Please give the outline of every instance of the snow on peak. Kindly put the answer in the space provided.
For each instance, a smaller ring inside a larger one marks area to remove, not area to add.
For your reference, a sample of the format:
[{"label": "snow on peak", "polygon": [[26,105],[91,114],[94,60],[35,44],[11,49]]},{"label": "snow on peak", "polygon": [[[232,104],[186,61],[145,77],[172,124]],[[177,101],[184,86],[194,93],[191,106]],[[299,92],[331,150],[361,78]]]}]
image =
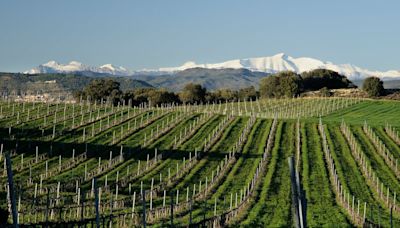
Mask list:
[{"label": "snow on peak", "polygon": [[[201,67],[205,68],[204,65],[199,65],[197,64],[193,61],[188,61],[183,64],[183,65],[179,67],[165,68],[161,68],[154,71],[168,72],[172,72],[181,71],[192,68]],[[153,71],[155,70],[151,70],[149,71]]]},{"label": "snow on peak", "polygon": [[50,61],[42,65],[45,66],[50,66],[48,67],[54,66],[58,66],[59,64],[59,63],[53,60]]},{"label": "snow on peak", "polygon": [[335,71],[348,77],[353,80],[362,79],[371,76],[376,76],[383,79],[400,78],[400,71],[395,71],[393,70],[384,72],[372,71],[349,64],[342,64],[336,65],[330,62],[307,57],[294,58],[284,53],[279,53],[272,56],[230,60],[225,62],[208,64],[197,64],[193,62],[187,62],[181,66],[177,67],[160,68],[154,71],[159,72],[171,73],[197,67],[212,69],[232,68],[237,69],[242,68],[255,71],[270,73],[274,73],[282,71],[293,71],[299,73],[316,69],[327,69]]},{"label": "snow on peak", "polygon": [[71,61],[68,65],[82,66],[83,66],[83,64],[77,61]]},{"label": "snow on peak", "polygon": [[183,66],[187,67],[191,67],[196,66],[196,63],[193,61],[188,61],[184,63]]},{"label": "snow on peak", "polygon": [[131,72],[125,68],[121,66],[117,66],[110,64],[106,64],[99,67],[99,71],[103,73],[106,73],[114,75],[121,75],[126,76],[132,74],[132,72]]},{"label": "snow on peak", "polygon": [[61,64],[55,61],[50,61],[23,73],[31,74],[46,73],[68,73],[87,72],[91,72],[108,74],[115,75],[127,76],[133,73],[123,67],[118,67],[111,64],[106,64],[102,66],[98,67],[94,67],[83,64],[77,61],[71,61],[67,64]]},{"label": "snow on peak", "polygon": [[100,66],[100,68],[104,68],[112,70],[115,70],[115,66],[111,64],[107,64]]},{"label": "snow on peak", "polygon": [[121,66],[117,66],[110,64],[106,64],[99,67],[101,69],[105,69],[113,71],[128,71],[127,69]]}]

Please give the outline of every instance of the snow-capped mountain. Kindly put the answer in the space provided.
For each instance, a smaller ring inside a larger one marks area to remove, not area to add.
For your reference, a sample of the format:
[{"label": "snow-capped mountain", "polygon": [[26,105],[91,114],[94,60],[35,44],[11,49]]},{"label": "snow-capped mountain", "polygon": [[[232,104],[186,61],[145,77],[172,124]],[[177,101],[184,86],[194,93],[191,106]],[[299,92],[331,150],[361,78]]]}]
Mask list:
[{"label": "snow-capped mountain", "polygon": [[239,69],[241,68],[259,72],[272,73],[283,71],[293,71],[300,73],[316,69],[327,69],[335,71],[348,77],[349,79],[354,80],[362,79],[369,76],[377,76],[384,80],[400,78],[400,70],[380,71],[375,71],[364,69],[354,65],[348,64],[335,64],[331,62],[323,61],[316,59],[305,57],[294,58],[283,53],[280,53],[273,56],[265,57],[251,58],[231,60],[219,63],[199,64],[192,61],[187,62],[182,65],[183,66],[154,69],[146,69],[135,71],[131,71],[123,67],[119,67],[108,64],[98,67],[88,66],[78,62],[74,61],[67,64],[60,64],[54,61],[51,61],[25,72],[29,74],[40,73],[60,73],[83,72],[91,72],[122,76],[139,75],[152,75],[173,74],[188,69],[195,68],[218,69]]},{"label": "snow-capped mountain", "polygon": [[155,71],[164,72],[176,72],[192,68],[198,68],[217,69],[230,68],[237,69],[242,68],[254,71],[270,73],[274,73],[282,71],[293,71],[300,73],[316,69],[327,69],[335,71],[346,76],[352,80],[362,79],[369,76],[375,76],[386,79],[400,78],[400,71],[391,70],[383,72],[367,70],[350,64],[343,64],[337,65],[330,62],[326,62],[312,58],[304,57],[294,58],[283,53],[280,53],[273,56],[231,60],[222,63],[204,64],[197,64],[194,62],[190,61],[178,67],[160,68]]},{"label": "snow-capped mountain", "polygon": [[106,64],[99,67],[88,66],[76,61],[72,61],[67,64],[61,64],[55,61],[50,61],[23,73],[29,74],[48,73],[70,73],[91,72],[105,74],[115,75],[122,76],[128,76],[132,74],[132,72],[123,67],[119,66],[115,66],[111,64]]},{"label": "snow-capped mountain", "polygon": [[132,74],[133,73],[129,70],[121,66],[117,66],[110,64],[106,64],[99,67],[99,71],[97,72],[112,74],[112,75],[116,75],[127,76]]}]

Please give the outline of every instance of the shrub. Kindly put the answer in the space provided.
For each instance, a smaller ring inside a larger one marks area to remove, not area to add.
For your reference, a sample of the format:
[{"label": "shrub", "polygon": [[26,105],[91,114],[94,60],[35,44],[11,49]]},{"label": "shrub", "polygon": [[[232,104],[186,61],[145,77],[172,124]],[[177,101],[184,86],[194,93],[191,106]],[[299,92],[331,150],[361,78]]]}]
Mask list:
[{"label": "shrub", "polygon": [[324,87],[320,89],[319,92],[321,97],[330,97],[332,94],[328,88],[326,87]]},{"label": "shrub", "polygon": [[384,91],[383,82],[377,77],[369,77],[365,79],[363,83],[363,90],[368,93],[369,96],[372,97],[377,97],[383,95],[385,90]]}]

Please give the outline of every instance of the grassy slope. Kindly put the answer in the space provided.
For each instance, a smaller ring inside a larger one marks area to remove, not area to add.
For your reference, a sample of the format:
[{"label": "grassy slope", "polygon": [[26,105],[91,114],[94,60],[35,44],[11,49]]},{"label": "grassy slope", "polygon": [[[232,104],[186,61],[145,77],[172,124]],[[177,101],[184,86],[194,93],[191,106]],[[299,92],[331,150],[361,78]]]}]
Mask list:
[{"label": "grassy slope", "polygon": [[380,182],[383,182],[385,186],[389,187],[392,190],[396,192],[400,192],[400,182],[392,171],[386,164],[382,157],[378,153],[375,149],[371,141],[367,137],[363,131],[361,126],[356,127],[352,127],[352,130],[355,135],[356,139],[360,145],[362,150],[366,155],[370,162],[373,169],[376,173],[380,180]]},{"label": "grassy slope", "polygon": [[198,184],[200,179],[204,181],[207,175],[210,180],[212,171],[214,171],[224,157],[229,151],[240,135],[240,133],[243,129],[248,118],[237,118],[225,131],[222,137],[218,142],[208,153],[188,174],[184,180],[177,185],[177,188],[182,188],[186,186],[193,186],[193,184]]},{"label": "grassy slope", "polygon": [[[400,182],[394,175],[376,152],[372,144],[362,131],[360,126],[367,120],[381,140],[385,142],[391,152],[398,156],[400,149],[384,132],[383,127],[386,121],[398,128],[400,127],[400,120],[397,116],[400,112],[400,104],[395,101],[362,101],[361,103],[324,117],[324,122],[328,124],[328,138],[340,179],[346,184],[345,188],[353,194],[373,207],[374,218],[377,218],[377,208],[382,205],[366,183],[360,171],[350,153],[346,140],[341,135],[338,125],[343,118],[347,123],[352,125],[352,129],[377,174],[384,183],[396,192],[400,192]],[[265,226],[290,226],[290,188],[288,176],[288,170],[286,158],[294,152],[294,125],[290,122],[280,123],[270,163],[261,188],[257,192],[259,196],[250,210],[248,216],[242,225]],[[334,216],[340,216],[341,211],[334,201],[323,161],[323,156],[316,126],[308,122],[315,122],[316,119],[306,120],[306,127],[303,133],[305,138],[303,145],[303,160],[308,163],[305,176],[309,191],[309,226],[315,226],[326,225],[333,220],[342,221]],[[252,172],[243,167],[254,167],[251,159],[244,159],[240,165],[235,165],[225,183],[219,186],[219,195],[241,186],[241,182]],[[183,181],[181,186],[197,184],[200,178],[204,179],[205,175],[210,176],[213,164],[218,164],[219,156],[205,157],[204,163],[199,172],[192,177]],[[178,150],[192,151],[204,142],[204,138],[211,129],[215,127],[214,124],[206,124],[189,140],[182,145]],[[232,140],[236,137],[242,128],[230,126],[235,129],[227,130],[222,138],[210,152],[216,155],[227,152],[231,145]],[[53,182],[60,180],[65,181],[75,177],[83,175],[84,163],[88,164],[88,170],[97,167],[97,159],[89,159],[77,167],[50,179]],[[136,146],[140,144],[145,132],[149,135],[151,129],[157,124],[153,124],[130,137],[131,146]],[[246,147],[260,147],[259,142],[260,133],[256,133],[250,137]],[[161,143],[166,149],[171,144],[167,141],[173,140],[172,132],[178,132],[174,129],[155,144]],[[44,161],[33,167],[33,175],[44,172]],[[104,143],[103,139],[110,140],[110,135],[103,133],[96,138],[99,143]],[[388,210],[381,210],[382,223],[387,224]],[[16,179],[26,179],[29,172],[25,171],[15,175]],[[58,159],[54,156],[49,164],[50,168],[57,164]],[[331,208],[322,214],[322,206]],[[250,154],[257,151],[249,148],[248,151],[243,151]],[[16,157],[13,161],[18,162],[20,158]],[[211,123],[217,123],[215,118]],[[26,161],[32,157],[26,156]],[[114,169],[109,174],[116,173]],[[37,124],[43,120],[37,120]],[[210,162],[210,159],[218,160]]]},{"label": "grassy slope", "polygon": [[375,133],[379,138],[385,145],[389,150],[392,155],[393,155],[395,159],[400,159],[400,148],[392,138],[385,132],[384,127],[385,126],[378,126],[373,129]]},{"label": "grassy slope", "polygon": [[[329,145],[332,156],[334,160],[338,176],[346,192],[349,192],[356,197],[356,199],[360,200],[360,204],[366,202],[373,211],[373,214],[378,214],[378,207],[385,207],[385,205],[379,201],[379,197],[373,193],[370,187],[366,184],[365,179],[352,155],[349,147],[345,139],[341,133],[339,127],[335,125],[329,125],[326,129],[327,140]],[[389,210],[382,209],[381,214],[382,218],[381,223],[386,226],[389,226]],[[399,218],[398,217],[394,224],[400,224]],[[369,212],[366,218],[371,219]]]},{"label": "grassy slope", "polygon": [[264,147],[267,139],[270,126],[270,122],[263,120],[258,120],[253,128],[248,140],[243,150],[243,153],[229,173],[224,183],[218,188],[216,194],[213,196],[222,199],[221,197],[228,195],[225,193],[230,193],[241,192],[239,191],[250,182],[261,158],[264,151]]},{"label": "grassy slope", "polygon": [[259,198],[256,204],[251,208],[247,218],[242,223],[243,226],[264,227],[283,227],[292,226],[291,211],[290,182],[287,158],[294,153],[294,124],[280,123],[278,126],[275,139],[275,144],[271,156],[271,160],[267,170],[267,173],[263,181],[261,189],[258,190],[259,194]]},{"label": "grassy slope", "polygon": [[367,100],[343,110],[333,113],[324,117],[324,122],[332,122],[339,123],[343,120],[350,124],[355,124],[359,125],[363,124],[366,119],[369,125],[375,126],[379,125],[384,126],[386,122],[390,123],[393,126],[400,127],[400,119],[398,118],[400,111],[400,101],[372,100]]},{"label": "grassy slope", "polygon": [[[208,197],[209,201],[208,203],[211,204],[217,197],[219,202],[222,202],[218,209],[218,213],[221,213],[229,209],[230,203],[230,194],[240,193],[240,190],[250,182],[262,156],[264,146],[267,139],[271,123],[270,121],[264,120],[259,119],[254,125],[251,131],[247,142],[244,147],[242,154],[230,171],[225,177],[223,181],[219,185],[215,191],[213,195]],[[193,215],[197,217],[198,222],[204,214],[203,208],[199,208],[201,209],[193,212]],[[196,217],[194,217],[195,222],[196,221]],[[234,206],[234,200],[233,203]]]},{"label": "grassy slope", "polygon": [[307,202],[307,222],[310,227],[319,227],[323,225],[331,226],[336,225],[345,226],[349,225],[349,221],[341,211],[335,200],[335,196],[331,189],[328,172],[325,166],[320,138],[316,124],[305,124],[301,131],[302,153],[302,177],[304,188],[306,192]]},{"label": "grassy slope", "polygon": [[[186,153],[182,153],[182,155],[174,157],[169,157],[162,161],[162,163],[155,167],[149,172],[145,175],[137,180],[133,186],[139,187],[140,182],[143,181],[143,186],[146,188],[150,188],[152,178],[154,178],[157,184],[159,182],[159,178],[160,172],[163,179],[167,178],[168,174],[168,169],[172,170],[171,171],[171,175],[174,175],[176,170],[176,161],[182,166],[183,156],[187,155]],[[179,138],[179,134],[180,130],[183,130],[185,126],[188,128],[190,123],[194,120],[197,115],[195,115],[185,121],[183,121],[174,128],[173,129],[150,146],[151,147],[157,148],[161,150],[170,150],[174,143],[175,135]],[[194,156],[194,152],[192,150],[192,156]],[[188,159],[188,157],[185,158]]]}]

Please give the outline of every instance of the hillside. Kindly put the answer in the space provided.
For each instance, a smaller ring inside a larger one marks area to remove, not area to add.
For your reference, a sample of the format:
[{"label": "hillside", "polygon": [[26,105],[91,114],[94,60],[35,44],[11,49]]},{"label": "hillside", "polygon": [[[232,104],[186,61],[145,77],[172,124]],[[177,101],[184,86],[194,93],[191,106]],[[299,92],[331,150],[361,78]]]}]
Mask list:
[{"label": "hillside", "polygon": [[135,79],[140,79],[145,81],[155,86],[169,89],[174,91],[178,91],[183,88],[185,84],[191,83],[195,83],[200,84],[205,87],[209,90],[213,90],[223,88],[237,89],[251,86],[258,87],[259,80],[263,77],[267,76],[268,74],[260,72],[255,72],[245,69],[215,69],[195,68],[191,68],[178,72],[159,76],[141,75],[136,75],[131,77]]},{"label": "hillside", "polygon": [[[34,74],[30,75],[17,73],[0,73],[0,92],[3,94],[18,94],[22,93],[27,94],[48,93],[52,94],[67,93],[77,90],[80,90],[87,85],[93,80],[100,77],[92,77],[75,74]],[[114,77],[113,79],[121,84],[121,89],[124,90],[141,87],[152,87],[151,85],[143,81],[133,79],[124,77]]]},{"label": "hillside", "polygon": [[[84,102],[75,104],[54,104],[0,101],[0,141],[5,152],[0,155],[1,160],[7,159],[14,176],[10,187],[18,201],[19,225],[24,226],[37,226],[47,223],[51,227],[57,227],[61,224],[77,224],[91,226],[96,219],[94,211],[96,203],[101,226],[128,227],[166,227],[198,227],[202,224],[206,227],[293,227],[297,215],[291,211],[298,206],[292,201],[291,174],[288,158],[293,157],[292,164],[296,161],[297,185],[301,190],[298,199],[307,227],[362,227],[366,224],[379,224],[383,227],[400,227],[400,207],[396,193],[400,192],[399,171],[392,159],[400,159],[399,117],[400,107],[398,101],[380,101],[368,99],[331,97],[321,98],[261,99],[256,101],[224,104],[148,108],[127,106],[93,105]],[[0,210],[8,210],[7,188],[1,188],[0,193]],[[0,184],[6,186],[8,178],[0,178]]]}]

